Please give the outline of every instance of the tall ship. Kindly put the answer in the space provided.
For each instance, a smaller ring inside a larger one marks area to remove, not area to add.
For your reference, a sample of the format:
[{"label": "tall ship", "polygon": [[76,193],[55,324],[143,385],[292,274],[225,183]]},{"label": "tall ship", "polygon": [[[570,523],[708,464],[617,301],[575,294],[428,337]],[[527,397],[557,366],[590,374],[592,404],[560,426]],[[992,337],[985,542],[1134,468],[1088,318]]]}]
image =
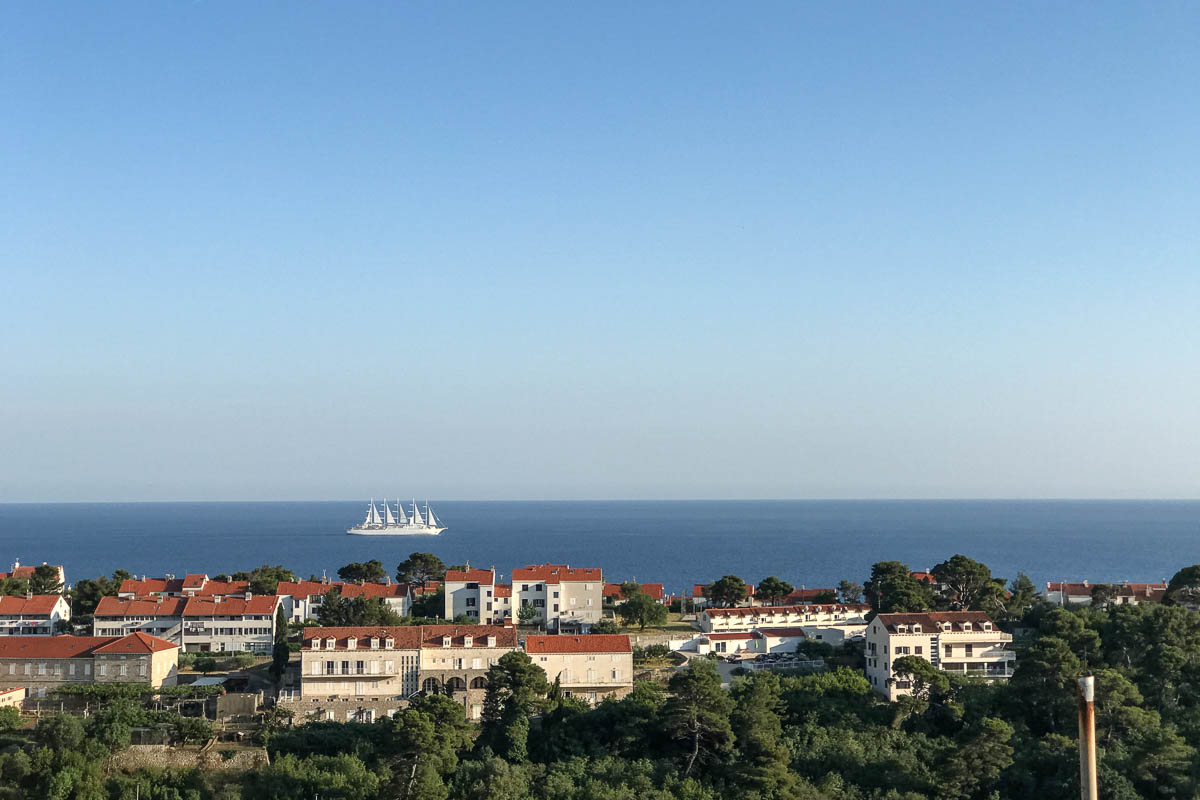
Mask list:
[{"label": "tall ship", "polygon": [[423,512],[413,500],[411,514],[407,514],[399,500],[394,507],[384,499],[382,506],[382,514],[372,499],[370,502],[364,522],[346,530],[350,535],[438,535],[446,529],[435,516],[427,501]]}]

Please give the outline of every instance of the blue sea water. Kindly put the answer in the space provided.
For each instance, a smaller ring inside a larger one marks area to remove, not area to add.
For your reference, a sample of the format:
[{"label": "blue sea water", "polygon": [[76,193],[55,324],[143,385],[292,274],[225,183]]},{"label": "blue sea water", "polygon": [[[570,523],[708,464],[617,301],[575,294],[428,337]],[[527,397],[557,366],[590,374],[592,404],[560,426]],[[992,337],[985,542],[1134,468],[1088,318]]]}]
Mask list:
[{"label": "blue sea water", "polygon": [[266,563],[282,563],[302,576],[330,574],[347,562],[378,558],[391,569],[412,551],[431,551],[447,562],[495,567],[507,577],[515,566],[546,562],[603,567],[607,579],[661,582],[672,592],[731,573],[752,581],[774,574],[798,586],[831,586],[844,577],[863,583],[876,560],[899,560],[923,570],[959,552],[987,563],[995,575],[1011,578],[1023,570],[1034,580],[1148,581],[1168,578],[1180,567],[1200,562],[1200,501],[688,501],[436,502],[431,504],[449,530],[439,537],[358,537],[344,532],[364,516],[365,502],[244,503],[0,504],[0,569],[19,558],[23,564],[62,563],[70,581],[123,569],[146,575],[230,572]]}]

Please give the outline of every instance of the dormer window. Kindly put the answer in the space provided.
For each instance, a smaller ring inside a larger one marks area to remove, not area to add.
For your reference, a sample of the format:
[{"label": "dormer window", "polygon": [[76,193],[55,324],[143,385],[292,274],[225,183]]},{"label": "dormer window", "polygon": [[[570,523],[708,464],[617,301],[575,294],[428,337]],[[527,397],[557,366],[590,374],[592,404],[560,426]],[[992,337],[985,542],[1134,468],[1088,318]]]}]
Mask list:
[{"label": "dormer window", "polygon": [[496,636],[487,636],[487,647],[496,647]]},{"label": "dormer window", "polygon": [[394,649],[394,638],[388,637],[385,641],[385,647],[388,649]]},{"label": "dormer window", "polygon": [[312,649],[317,650],[321,650],[321,640],[319,638],[311,640],[310,644]]},{"label": "dormer window", "polygon": [[469,635],[464,636],[464,647],[472,647],[472,637]]},{"label": "dormer window", "polygon": [[379,641],[378,637],[370,637],[370,649],[378,649],[379,645]]},{"label": "dormer window", "polygon": [[449,648],[451,645],[451,637],[447,636],[442,636],[442,648]]},{"label": "dormer window", "polygon": [[968,631],[972,630],[972,626],[970,622],[964,622],[962,625],[964,631]]},{"label": "dormer window", "polygon": [[989,622],[983,622],[982,625],[983,630],[988,631],[992,630],[992,624]]},{"label": "dormer window", "polygon": [[336,646],[336,640],[330,636],[325,639],[325,649],[333,650]]},{"label": "dormer window", "polygon": [[357,638],[352,636],[347,638],[347,644],[346,642],[347,649],[357,649]]},{"label": "dormer window", "polygon": [[912,629],[914,633],[920,633],[922,632],[922,628],[920,624],[914,624]]}]

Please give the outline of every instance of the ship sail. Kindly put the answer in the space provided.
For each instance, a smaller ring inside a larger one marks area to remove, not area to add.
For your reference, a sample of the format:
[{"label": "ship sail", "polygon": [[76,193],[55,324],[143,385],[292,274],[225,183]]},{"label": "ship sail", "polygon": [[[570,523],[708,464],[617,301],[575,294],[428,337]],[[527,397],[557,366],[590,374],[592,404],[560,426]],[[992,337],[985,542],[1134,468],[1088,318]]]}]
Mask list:
[{"label": "ship sail", "polygon": [[420,526],[425,525],[425,523],[416,504],[414,499],[413,506],[412,524]]},{"label": "ship sail", "polygon": [[387,526],[395,526],[396,521],[392,513],[391,506],[387,502],[385,497],[383,505],[385,510],[385,521]]},{"label": "ship sail", "polygon": [[378,511],[372,500],[370,505],[366,525],[381,525],[381,520]]},{"label": "ship sail", "polygon": [[439,524],[435,517],[433,512],[429,507],[427,502],[426,507],[426,520],[427,524],[431,527],[438,527]]},{"label": "ship sail", "polygon": [[408,519],[406,514],[403,509],[401,502],[397,500],[396,512],[398,525],[404,525],[408,524]]}]

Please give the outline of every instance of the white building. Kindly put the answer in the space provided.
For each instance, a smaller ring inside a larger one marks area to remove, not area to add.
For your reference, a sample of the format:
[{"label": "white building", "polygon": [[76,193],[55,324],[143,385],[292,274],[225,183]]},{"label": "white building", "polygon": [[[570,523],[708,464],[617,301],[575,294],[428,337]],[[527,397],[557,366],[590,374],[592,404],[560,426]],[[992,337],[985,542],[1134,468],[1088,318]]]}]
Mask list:
[{"label": "white building", "polygon": [[62,595],[27,595],[25,596],[0,596],[0,635],[47,636],[55,634],[57,622],[70,620],[70,606]]},{"label": "white building", "polygon": [[561,633],[568,631],[586,632],[593,623],[601,620],[603,601],[603,571],[597,568],[571,568],[566,565],[529,565],[513,571],[512,579],[512,605],[514,615],[519,619],[520,608],[532,606],[538,614],[533,621],[544,625],[550,630]]},{"label": "white building", "polygon": [[513,620],[512,586],[498,583],[495,568],[485,569],[447,570],[444,580],[444,617],[452,620],[464,615],[483,624],[502,625]]},{"label": "white building", "polygon": [[205,574],[189,574],[181,579],[169,574],[162,578],[149,578],[145,577],[125,579],[118,590],[118,597],[133,599],[155,596],[176,597],[221,597],[243,595],[249,590],[249,581],[219,581],[211,579]]},{"label": "white building", "polygon": [[94,634],[98,636],[122,636],[138,632],[144,633],[181,645],[183,610],[189,600],[184,598],[156,595],[143,599],[136,599],[106,596],[102,597],[93,615]]},{"label": "white building", "polygon": [[[1092,590],[1097,585],[1085,580],[1081,582],[1047,582],[1045,595],[1048,602],[1061,606],[1090,606],[1092,602]],[[1119,605],[1136,605],[1140,603],[1161,603],[1167,588],[1167,583],[1131,583],[1126,581],[1120,584],[1113,584],[1116,594],[1111,603]]]},{"label": "white building", "polygon": [[527,636],[523,646],[530,659],[544,671],[550,683],[558,682],[565,696],[572,696],[594,704],[610,696],[619,699],[632,691],[633,681],[632,649],[629,637],[625,635],[573,635]]},{"label": "white building", "polygon": [[697,614],[697,625],[702,631],[711,633],[746,632],[766,628],[802,628],[806,637],[838,646],[847,639],[863,637],[866,627],[866,615],[871,610],[869,605],[857,603],[853,604],[806,604],[791,606],[755,606],[744,608],[704,608]]},{"label": "white building", "polygon": [[274,645],[275,613],[282,600],[276,595],[253,595],[248,593],[238,597],[177,597],[157,596],[141,599],[106,597],[98,604],[94,617],[94,628],[97,635],[119,636],[135,632],[143,632],[178,644],[185,652],[227,652],[244,651],[265,654],[270,653]]},{"label": "white building", "polygon": [[301,622],[310,619],[316,619],[321,606],[329,592],[336,589],[345,598],[364,597],[381,599],[389,608],[402,616],[407,616],[412,607],[407,585],[392,583],[351,583],[324,581],[299,581],[295,582],[279,582],[275,593],[280,596],[285,613],[290,621]]},{"label": "white building", "polygon": [[961,612],[943,612],[880,614],[868,625],[866,637],[866,676],[876,692],[890,701],[912,693],[910,681],[895,678],[894,659],[906,656],[921,657],[946,673],[1004,681],[1012,675],[1016,655],[1009,647],[1013,636],[999,630],[984,612],[965,611]]}]

